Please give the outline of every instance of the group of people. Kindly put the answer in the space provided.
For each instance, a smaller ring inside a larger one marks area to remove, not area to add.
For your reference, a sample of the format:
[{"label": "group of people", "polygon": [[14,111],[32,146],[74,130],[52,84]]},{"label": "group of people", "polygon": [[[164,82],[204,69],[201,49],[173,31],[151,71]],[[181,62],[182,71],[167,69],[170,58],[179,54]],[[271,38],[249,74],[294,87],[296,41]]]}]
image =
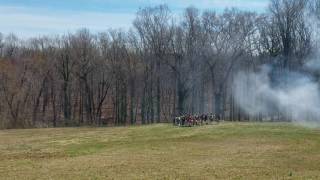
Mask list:
[{"label": "group of people", "polygon": [[176,117],[174,117],[173,122],[174,125],[181,126],[191,126],[207,124],[211,123],[215,121],[215,122],[219,123],[221,119],[219,115],[211,114],[204,114],[200,115],[184,115]]}]

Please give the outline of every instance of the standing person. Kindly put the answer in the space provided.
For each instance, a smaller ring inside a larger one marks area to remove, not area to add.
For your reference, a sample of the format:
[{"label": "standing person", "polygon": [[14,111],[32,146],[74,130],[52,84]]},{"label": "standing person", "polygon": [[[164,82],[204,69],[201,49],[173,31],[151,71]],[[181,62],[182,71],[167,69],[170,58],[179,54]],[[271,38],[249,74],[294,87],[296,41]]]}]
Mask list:
[{"label": "standing person", "polygon": [[185,124],[186,120],[186,116],[182,116],[181,119],[182,123],[181,123],[183,127]]},{"label": "standing person", "polygon": [[204,116],[204,121],[206,125],[208,120],[208,115],[206,113]]},{"label": "standing person", "polygon": [[214,113],[211,113],[209,119],[211,123],[213,122],[215,118],[213,114]]}]

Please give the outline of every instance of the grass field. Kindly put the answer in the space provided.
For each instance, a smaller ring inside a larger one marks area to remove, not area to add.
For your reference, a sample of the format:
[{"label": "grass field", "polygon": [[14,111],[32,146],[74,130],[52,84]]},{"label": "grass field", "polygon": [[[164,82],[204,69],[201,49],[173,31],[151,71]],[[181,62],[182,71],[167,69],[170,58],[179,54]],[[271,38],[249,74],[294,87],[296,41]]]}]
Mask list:
[{"label": "grass field", "polygon": [[320,129],[309,129],[288,124],[278,123],[225,123],[217,125],[212,125],[190,128],[181,128],[166,124],[135,127],[100,128],[70,128],[48,129],[14,130],[0,130],[0,179],[320,179]]}]

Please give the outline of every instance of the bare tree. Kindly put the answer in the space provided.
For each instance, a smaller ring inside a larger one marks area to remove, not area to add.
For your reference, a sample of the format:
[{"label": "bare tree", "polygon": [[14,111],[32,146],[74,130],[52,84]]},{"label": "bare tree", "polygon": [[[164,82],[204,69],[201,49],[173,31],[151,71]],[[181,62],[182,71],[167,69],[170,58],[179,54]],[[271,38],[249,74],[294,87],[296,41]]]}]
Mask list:
[{"label": "bare tree", "polygon": [[152,70],[154,68],[155,72],[153,75],[155,79],[156,83],[156,112],[157,122],[160,122],[161,116],[161,65],[167,53],[171,37],[169,21],[170,17],[170,12],[167,6],[161,5],[153,8],[148,8],[142,9],[138,12],[137,17],[134,22],[134,26],[135,26],[141,38],[142,43],[144,43],[144,47],[149,49],[150,52],[154,59],[150,65]]},{"label": "bare tree", "polygon": [[283,56],[282,66],[285,70],[294,64],[290,64],[289,60],[292,59],[295,53],[301,53],[300,50],[305,49],[308,44],[305,44],[309,39],[306,27],[303,19],[304,15],[304,9],[306,5],[306,0],[279,0],[281,1],[272,0],[269,8],[272,15],[274,25],[276,26],[276,34],[279,34],[280,38],[281,46],[281,53]]},{"label": "bare tree", "polygon": [[71,97],[71,88],[72,74],[74,70],[74,62],[71,58],[71,53],[70,40],[68,36],[66,36],[59,40],[59,51],[57,60],[56,65],[57,70],[62,80],[62,102],[63,114],[65,119],[65,123],[67,126],[69,122],[70,124],[72,112]]}]

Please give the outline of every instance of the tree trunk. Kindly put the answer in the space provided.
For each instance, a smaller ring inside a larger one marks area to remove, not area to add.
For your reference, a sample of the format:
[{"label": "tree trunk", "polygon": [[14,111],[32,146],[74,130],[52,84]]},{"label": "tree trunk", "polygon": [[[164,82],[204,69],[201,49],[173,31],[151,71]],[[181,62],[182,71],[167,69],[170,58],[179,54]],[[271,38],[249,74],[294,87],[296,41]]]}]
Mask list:
[{"label": "tree trunk", "polygon": [[63,105],[64,115],[65,121],[65,125],[68,125],[70,123],[71,117],[71,109],[70,94],[68,82],[65,81],[63,85],[63,94],[64,98]]},{"label": "tree trunk", "polygon": [[53,127],[56,127],[57,125],[57,119],[56,104],[56,98],[55,89],[53,84],[52,82],[51,89],[51,97],[52,101],[53,117]]},{"label": "tree trunk", "polygon": [[135,123],[134,111],[135,97],[135,83],[133,79],[131,79],[130,82],[130,123],[133,124]]}]

